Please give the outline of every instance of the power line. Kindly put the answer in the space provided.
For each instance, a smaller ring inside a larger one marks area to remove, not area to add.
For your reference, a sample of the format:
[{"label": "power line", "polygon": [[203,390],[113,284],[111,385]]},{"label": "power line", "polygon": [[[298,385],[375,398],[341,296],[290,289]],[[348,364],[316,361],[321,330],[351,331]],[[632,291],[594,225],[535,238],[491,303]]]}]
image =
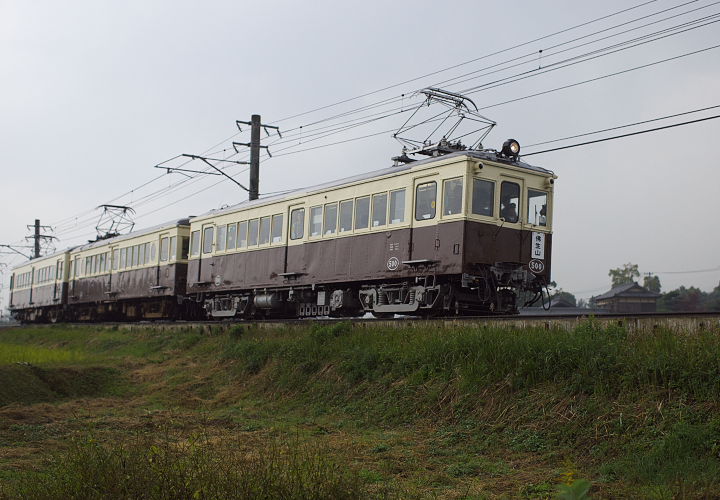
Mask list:
[{"label": "power line", "polygon": [[524,154],[522,155],[523,157],[550,152],[573,148],[607,141],[638,135],[644,134],[667,129],[706,121],[720,118],[720,115],[716,115],[708,117],[659,127],[653,128],[615,136],[565,146]]},{"label": "power line", "polygon": [[540,145],[548,144],[576,138],[620,129],[663,120],[676,117],[683,116],[713,109],[720,108],[720,105],[716,105],[707,107],[660,117],[617,126],[584,133],[551,140],[545,141],[523,146],[524,148],[528,148]]}]

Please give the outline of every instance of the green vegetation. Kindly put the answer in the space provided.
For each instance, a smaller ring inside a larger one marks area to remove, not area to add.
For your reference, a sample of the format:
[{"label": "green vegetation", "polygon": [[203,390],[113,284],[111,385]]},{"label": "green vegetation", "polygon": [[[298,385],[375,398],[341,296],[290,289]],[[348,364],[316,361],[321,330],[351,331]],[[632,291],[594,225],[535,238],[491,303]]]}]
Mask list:
[{"label": "green vegetation", "polygon": [[348,472],[329,461],[320,450],[313,450],[302,444],[289,448],[277,442],[248,454],[226,443],[219,445],[210,441],[207,436],[195,436],[188,440],[175,440],[170,435],[159,439],[146,436],[110,445],[104,445],[94,439],[72,440],[68,450],[59,455],[42,474],[29,474],[26,481],[12,483],[9,488],[0,489],[0,498],[46,499],[53,498],[93,499],[167,498],[190,499],[250,498],[267,499],[329,499],[336,500],[364,498],[365,494],[357,475]]},{"label": "green vegetation", "polygon": [[[208,498],[244,496],[301,498],[418,497],[492,498],[499,496],[545,498],[709,496],[720,487],[720,331],[716,326],[692,333],[657,328],[633,333],[621,325],[586,321],[572,331],[541,328],[415,326],[395,328],[320,322],[306,326],[261,328],[245,325],[175,328],[136,326],[125,328],[64,327],[24,328],[3,332],[1,342],[28,356],[0,366],[0,483],[5,477],[7,497],[130,497],[161,498],[160,490],[176,492],[164,498]],[[37,352],[74,352],[72,359],[37,356]],[[138,489],[123,479],[122,472],[138,479]],[[13,385],[24,389],[10,394],[5,388]]]}]

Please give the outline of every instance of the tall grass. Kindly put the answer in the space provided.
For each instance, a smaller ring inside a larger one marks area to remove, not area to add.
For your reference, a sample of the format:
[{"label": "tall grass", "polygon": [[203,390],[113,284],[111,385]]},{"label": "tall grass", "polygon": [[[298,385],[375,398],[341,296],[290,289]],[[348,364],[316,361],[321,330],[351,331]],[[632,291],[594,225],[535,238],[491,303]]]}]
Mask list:
[{"label": "tall grass", "polygon": [[367,498],[368,494],[358,476],[327,459],[323,450],[292,442],[288,445],[279,441],[258,447],[252,452],[243,451],[242,443],[213,441],[201,435],[185,440],[161,434],[153,438],[142,436],[122,442],[103,443],[90,438],[75,439],[67,451],[54,457],[49,468],[41,474],[26,473],[5,485],[0,485],[0,498],[47,499],[51,498],[94,499],[279,499],[350,499]]},{"label": "tall grass", "polygon": [[77,350],[70,350],[59,348],[50,348],[32,345],[21,345],[5,343],[0,343],[0,365],[15,363],[46,364],[55,363],[75,363],[84,361],[88,358],[87,354]]},{"label": "tall grass", "polygon": [[706,331],[694,336],[681,335],[665,330],[650,331],[641,335],[629,336],[625,328],[613,325],[605,327],[588,321],[572,331],[561,329],[528,329],[471,327],[437,331],[432,328],[392,329],[354,329],[349,325],[316,326],[308,331],[291,332],[283,336],[256,336],[240,339],[229,339],[223,352],[224,358],[236,360],[247,373],[255,374],[268,367],[268,376],[278,387],[293,390],[307,388],[315,379],[308,376],[321,371],[330,372],[348,385],[397,379],[416,387],[432,381],[453,381],[460,393],[469,394],[484,390],[490,385],[504,383],[509,391],[527,390],[547,383],[560,384],[567,393],[615,394],[642,386],[682,391],[691,396],[715,401],[720,398],[720,331]]}]

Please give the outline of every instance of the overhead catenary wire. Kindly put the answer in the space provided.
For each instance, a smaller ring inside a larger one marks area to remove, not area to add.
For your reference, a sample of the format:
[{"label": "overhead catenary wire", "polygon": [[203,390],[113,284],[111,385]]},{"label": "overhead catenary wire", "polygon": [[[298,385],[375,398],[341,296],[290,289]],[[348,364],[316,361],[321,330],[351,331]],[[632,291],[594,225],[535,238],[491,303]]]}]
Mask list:
[{"label": "overhead catenary wire", "polygon": [[682,126],[703,122],[720,118],[720,114],[707,117],[668,125],[614,136],[559,147],[540,151],[522,154],[523,157],[540,154],[574,148],[628,137],[639,135]]},{"label": "overhead catenary wire", "polygon": [[[508,48],[497,52],[499,53],[506,52],[520,46],[527,45],[536,41],[548,38],[557,34],[565,32],[576,28],[580,26],[591,24],[600,19],[605,19],[611,17],[620,13],[629,11],[641,6],[649,4],[654,2],[645,2],[640,5],[619,11],[585,23],[555,33]],[[148,196],[140,198],[140,200],[147,201],[151,201],[158,198],[160,196],[164,196],[168,189],[164,188],[152,193]],[[432,74],[437,74],[443,71],[474,62],[478,60],[486,58],[496,54],[494,53],[456,65],[431,73]],[[114,201],[133,192],[141,187],[148,185],[163,176],[159,176],[145,183],[137,188],[135,188],[127,193],[113,199]],[[357,140],[375,135],[379,135],[387,132],[381,132],[376,134],[367,134],[359,138],[354,138],[350,140]],[[184,179],[179,182],[175,188],[179,188],[183,185],[188,183],[191,179]],[[341,144],[345,142],[349,142],[349,140],[342,141],[336,141],[325,146],[330,146],[336,144]],[[339,133],[346,131],[347,129],[343,128],[334,130],[332,131]],[[692,2],[688,2],[672,8],[678,8],[689,3],[694,3]],[[311,148],[306,148],[303,150],[316,149],[319,147],[315,147]],[[238,133],[234,133],[230,138],[235,137]],[[215,147],[223,143],[223,141],[212,147]],[[655,15],[658,13],[654,13],[650,15]],[[649,16],[643,16],[644,19]],[[366,123],[360,123],[361,126]],[[72,216],[70,219],[72,224]],[[663,11],[669,10],[668,8]],[[627,23],[621,23],[626,25]],[[290,152],[285,154],[291,154]]]},{"label": "overhead catenary wire", "polygon": [[[414,79],[396,84],[392,86],[377,90],[370,93],[366,93],[351,99],[352,100],[382,91],[397,86],[428,76],[444,72],[483,59],[521,47],[539,41],[576,29],[580,27],[589,25],[604,19],[616,16],[622,13],[630,11],[655,2],[643,2],[643,3],[624,9],[609,14],[550,34],[504,49],[500,51],[466,61],[465,62],[435,71]],[[111,202],[116,201],[145,186],[150,184],[155,181],[160,179],[163,176],[158,176],[124,194],[112,199]],[[208,149],[207,151],[218,146],[223,143],[238,135],[238,133],[234,133],[233,135]],[[663,12],[677,8],[692,2],[687,2],[685,3],[660,12]],[[658,13],[654,13],[647,16],[641,16],[645,18]],[[66,219],[71,221],[75,217],[70,217]],[[336,104],[322,107],[323,109]],[[289,119],[288,118],[282,119],[281,120]],[[312,112],[312,110],[306,113]]]}]

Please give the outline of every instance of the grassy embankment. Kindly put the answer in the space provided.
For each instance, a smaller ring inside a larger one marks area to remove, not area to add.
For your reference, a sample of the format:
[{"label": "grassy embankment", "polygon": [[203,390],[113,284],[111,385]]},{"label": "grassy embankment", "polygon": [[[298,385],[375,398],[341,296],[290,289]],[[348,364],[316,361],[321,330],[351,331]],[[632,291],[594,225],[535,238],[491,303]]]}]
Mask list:
[{"label": "grassy embankment", "polygon": [[353,328],[346,324],[255,330],[242,326],[208,329],[100,329],[92,327],[17,328],[0,331],[0,497],[213,498],[243,496],[299,498],[422,497],[555,497],[561,484],[590,480],[592,496],[661,498],[710,496],[720,488],[720,332],[717,328],[694,334],[656,330],[629,335],[623,327],[603,328],[589,321],[572,331],[498,328]]}]

